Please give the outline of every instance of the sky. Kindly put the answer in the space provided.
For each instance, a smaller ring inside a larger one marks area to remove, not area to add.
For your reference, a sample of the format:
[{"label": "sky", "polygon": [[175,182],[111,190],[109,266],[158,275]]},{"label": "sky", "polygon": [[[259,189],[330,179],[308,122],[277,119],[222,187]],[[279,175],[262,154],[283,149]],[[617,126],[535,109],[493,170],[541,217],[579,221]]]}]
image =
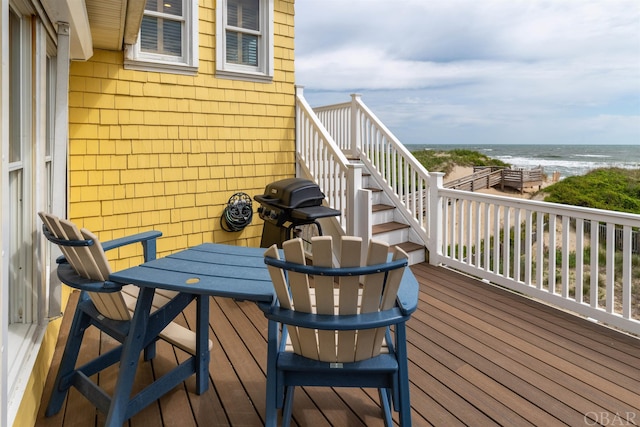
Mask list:
[{"label": "sky", "polygon": [[360,94],[363,101],[403,144],[640,144],[640,0],[297,0],[295,6],[296,33],[295,50],[296,84],[304,86],[304,96],[313,107],[350,101],[352,92]]}]

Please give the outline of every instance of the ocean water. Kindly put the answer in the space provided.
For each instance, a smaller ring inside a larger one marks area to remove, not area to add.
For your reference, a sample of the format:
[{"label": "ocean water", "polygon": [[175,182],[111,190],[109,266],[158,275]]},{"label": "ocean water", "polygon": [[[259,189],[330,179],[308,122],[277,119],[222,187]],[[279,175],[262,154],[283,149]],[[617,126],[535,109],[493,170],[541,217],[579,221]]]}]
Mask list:
[{"label": "ocean water", "polygon": [[561,179],[570,176],[583,175],[594,169],[606,167],[616,167],[630,169],[640,169],[640,145],[517,145],[508,145],[496,144],[494,145],[409,145],[405,147],[411,151],[426,149],[442,150],[467,149],[482,153],[492,158],[498,159],[519,168],[534,168],[541,165],[548,176],[558,171]]}]

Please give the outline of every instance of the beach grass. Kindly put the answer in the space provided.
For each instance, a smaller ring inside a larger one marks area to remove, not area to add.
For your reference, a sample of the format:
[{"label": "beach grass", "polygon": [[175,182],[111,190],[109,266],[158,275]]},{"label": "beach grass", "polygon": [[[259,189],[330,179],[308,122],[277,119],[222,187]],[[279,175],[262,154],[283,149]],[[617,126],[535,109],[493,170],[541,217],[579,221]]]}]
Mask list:
[{"label": "beach grass", "polygon": [[422,150],[414,151],[411,153],[429,172],[441,172],[448,174],[457,166],[467,167],[480,166],[497,166],[508,167],[509,164],[493,158],[479,152],[467,149],[455,149],[450,151],[438,150]]},{"label": "beach grass", "polygon": [[568,177],[544,189],[546,195],[544,200],[550,202],[622,212],[640,214],[640,169],[603,168],[594,170],[582,176]]}]

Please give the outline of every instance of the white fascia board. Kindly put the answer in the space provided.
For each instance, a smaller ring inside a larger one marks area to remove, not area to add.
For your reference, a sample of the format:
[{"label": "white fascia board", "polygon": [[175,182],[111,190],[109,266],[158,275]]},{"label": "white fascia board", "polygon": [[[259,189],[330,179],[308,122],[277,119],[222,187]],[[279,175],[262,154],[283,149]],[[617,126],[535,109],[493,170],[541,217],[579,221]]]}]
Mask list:
[{"label": "white fascia board", "polygon": [[70,37],[70,60],[88,60],[93,54],[93,44],[85,1],[83,0],[67,0],[63,2],[67,10],[67,14],[71,32]]},{"label": "white fascia board", "polygon": [[93,43],[87,11],[86,5],[84,0],[43,0],[43,4],[50,15],[51,20],[56,24],[58,22],[65,22],[69,24],[70,30],[70,59],[83,61],[87,60],[93,56]]}]

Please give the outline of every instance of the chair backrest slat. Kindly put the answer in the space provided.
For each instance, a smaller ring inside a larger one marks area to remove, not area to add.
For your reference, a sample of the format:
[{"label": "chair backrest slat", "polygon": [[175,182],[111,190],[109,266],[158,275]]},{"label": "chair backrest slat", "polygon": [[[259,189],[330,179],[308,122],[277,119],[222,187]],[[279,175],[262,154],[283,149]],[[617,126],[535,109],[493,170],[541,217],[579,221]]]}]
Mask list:
[{"label": "chair backrest slat", "polygon": [[[268,265],[268,269],[280,306],[287,309],[293,309],[293,302],[290,296],[287,279],[283,270],[279,268]],[[289,338],[296,354],[301,354],[300,346],[297,332],[297,328],[291,327],[288,328]],[[265,256],[277,259],[280,259],[279,253],[275,244],[265,251]]]},{"label": "chair backrest slat", "polygon": [[[344,276],[339,278],[339,315],[349,315],[358,314],[360,296],[360,278],[357,276]],[[361,262],[362,244],[361,239],[353,236],[345,236],[342,240],[341,244],[340,261],[340,267],[359,267]],[[355,330],[338,331],[336,362],[350,362],[354,361],[356,340],[357,335]]]},{"label": "chair backrest slat", "polygon": [[[96,252],[102,252],[102,248],[99,241],[94,240],[95,236],[91,235],[86,237],[78,229],[75,224],[67,220],[60,219],[59,222],[64,232],[68,239],[77,240],[93,240],[93,245],[76,247],[75,250],[79,262],[81,263],[82,267],[78,267],[76,271],[83,270],[86,278],[99,281],[103,281],[107,279],[111,271],[107,263],[105,266],[103,260],[95,256]],[[75,269],[77,265],[72,264]]]},{"label": "chair backrest slat", "polygon": [[[396,303],[397,294],[402,278],[404,269],[396,269],[398,270],[393,270],[388,273],[387,279],[380,304],[380,310],[382,311],[391,309]],[[376,330],[376,336],[373,345],[373,349],[380,349],[385,335],[385,331],[383,327]],[[408,255],[403,251],[398,248],[394,248],[392,260],[407,259]],[[373,352],[372,357],[378,354],[378,353]]]},{"label": "chair backrest slat", "polygon": [[[306,274],[293,272],[289,272],[289,286],[295,310],[307,313],[312,313],[312,306],[310,293],[309,278]],[[296,328],[295,334],[297,332],[301,354],[306,357],[317,359],[318,355],[318,350],[315,331],[305,328]],[[289,261],[305,265],[306,261],[303,246],[301,240],[294,240],[285,249],[285,258]]]},{"label": "chair backrest slat", "polygon": [[[364,280],[363,293],[360,313],[368,313],[380,311],[380,303],[385,286],[386,273],[378,273],[365,276]],[[379,354],[382,344],[382,340],[377,340],[378,332],[381,332],[380,336],[384,336],[385,328],[376,328],[378,329],[361,330],[358,334],[355,355],[355,360],[361,360],[373,357]],[[389,250],[389,245],[380,242],[372,241],[367,256],[367,265],[374,265],[386,262]]]},{"label": "chair backrest slat", "polygon": [[[75,271],[84,278],[99,281],[106,281],[111,273],[110,266],[99,239],[89,231],[85,229],[79,230],[73,222],[45,213],[40,211],[39,215],[49,230],[56,238],[64,240],[91,240],[94,244],[86,246],[71,246],[59,245],[64,256]],[[106,317],[117,320],[130,320],[130,315],[121,292],[111,292],[107,293],[91,292],[89,294],[97,310]]]},{"label": "chair backrest slat", "polygon": [[[314,283],[316,310],[317,314],[325,314],[332,315],[336,314],[336,308],[338,304],[334,290],[334,277],[330,276],[314,276]],[[313,260],[314,266],[323,267],[333,267],[333,239],[329,236],[316,237],[313,242],[314,258]],[[329,360],[335,357],[336,339],[336,333],[332,330],[320,330],[318,333],[318,355],[320,360]]]},{"label": "chair backrest slat", "polygon": [[[87,279],[89,275],[77,252],[78,247],[59,245],[59,247],[66,259],[76,272]],[[44,223],[52,234],[58,239],[73,240],[66,233],[61,224],[59,218],[53,215],[42,212],[38,213]]]},{"label": "chair backrest slat", "polygon": [[[398,289],[405,268],[400,268],[387,272],[371,273],[362,277],[353,275],[337,276],[327,275],[315,275],[311,281],[308,274],[291,271],[285,272],[280,267],[268,266],[281,307],[307,313],[338,315],[354,315],[390,309],[394,306]],[[314,330],[306,328],[288,326],[293,352],[306,357],[327,362],[351,362],[374,357],[380,353],[387,328],[383,327],[375,329],[361,330]],[[362,247],[362,242],[360,238],[345,235],[340,242],[340,256],[338,268],[360,267]],[[333,239],[328,236],[320,236],[312,239],[312,249],[313,267],[333,267]],[[301,239],[294,239],[282,243],[286,261],[292,263],[306,265],[306,256]],[[370,241],[366,264],[370,266],[387,263],[389,245],[382,242]],[[278,250],[274,246],[265,252],[265,256],[278,259]],[[407,258],[406,253],[395,248],[394,259]]]}]

